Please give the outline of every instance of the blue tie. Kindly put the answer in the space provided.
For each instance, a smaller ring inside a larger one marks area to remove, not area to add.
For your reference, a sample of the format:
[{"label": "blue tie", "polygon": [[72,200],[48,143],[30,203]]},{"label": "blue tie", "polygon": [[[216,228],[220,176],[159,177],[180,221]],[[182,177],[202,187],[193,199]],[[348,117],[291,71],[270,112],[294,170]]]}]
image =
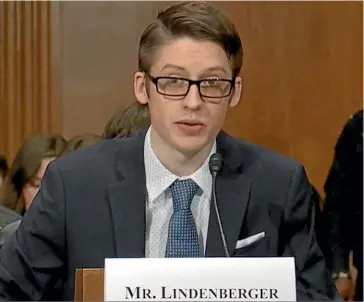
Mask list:
[{"label": "blue tie", "polygon": [[168,237],[166,249],[166,257],[177,258],[200,257],[200,250],[197,232],[193,216],[190,208],[192,200],[198,188],[197,184],[191,179],[188,179],[180,181],[176,181],[170,186],[173,200],[173,207],[174,211],[170,220]]}]

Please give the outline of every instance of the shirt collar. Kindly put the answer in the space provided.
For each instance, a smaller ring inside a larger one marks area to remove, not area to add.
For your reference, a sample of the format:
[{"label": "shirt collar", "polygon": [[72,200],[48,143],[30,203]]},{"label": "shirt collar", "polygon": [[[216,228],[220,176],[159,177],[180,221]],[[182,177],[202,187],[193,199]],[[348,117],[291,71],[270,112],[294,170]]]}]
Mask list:
[{"label": "shirt collar", "polygon": [[212,154],[216,152],[216,140],[209,154],[204,163],[196,172],[189,176],[185,177],[179,177],[167,169],[160,161],[154,152],[151,146],[151,128],[150,126],[145,136],[144,149],[144,157],[147,189],[149,202],[155,202],[160,195],[165,192],[168,187],[176,180],[189,178],[193,179],[202,191],[202,192],[207,194],[208,198],[210,198],[212,185],[212,177],[209,170],[209,159]]}]

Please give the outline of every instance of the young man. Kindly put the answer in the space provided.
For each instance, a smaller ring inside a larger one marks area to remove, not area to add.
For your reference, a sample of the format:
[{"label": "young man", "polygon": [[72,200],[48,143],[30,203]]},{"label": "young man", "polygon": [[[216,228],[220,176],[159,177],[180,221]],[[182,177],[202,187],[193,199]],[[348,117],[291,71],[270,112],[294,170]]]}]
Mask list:
[{"label": "young man", "polygon": [[[311,190],[302,166],[294,161],[254,145],[235,139],[220,131],[228,108],[238,105],[243,82],[239,75],[243,54],[240,38],[233,25],[221,12],[201,2],[176,4],[160,14],[157,20],[147,27],[140,41],[139,56],[139,70],[135,75],[134,87],[137,100],[142,104],[149,104],[152,127],[130,138],[118,140],[110,140],[64,157],[51,164],[43,180],[41,190],[14,237],[2,249],[0,255],[0,297],[5,300],[16,299],[32,300],[49,298],[55,283],[62,294],[54,298],[72,300],[74,292],[74,274],[76,268],[103,267],[105,257],[225,257],[214,206],[210,206],[212,179],[209,169],[209,157],[218,152],[223,159],[223,166],[217,178],[216,189],[220,215],[226,238],[228,253],[235,257],[261,257],[294,256],[296,262],[298,300],[330,300],[336,297],[336,292],[325,266],[324,259],[316,241],[314,226],[314,205],[311,200]],[[235,249],[237,241],[264,232],[265,236],[245,247]]]}]

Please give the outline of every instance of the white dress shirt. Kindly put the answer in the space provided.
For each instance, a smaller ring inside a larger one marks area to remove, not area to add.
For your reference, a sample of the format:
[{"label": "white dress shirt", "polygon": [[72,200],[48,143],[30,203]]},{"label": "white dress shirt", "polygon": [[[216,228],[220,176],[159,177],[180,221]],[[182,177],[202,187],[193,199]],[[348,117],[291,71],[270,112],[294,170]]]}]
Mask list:
[{"label": "white dress shirt", "polygon": [[146,210],[146,233],[145,256],[152,258],[160,258],[165,257],[166,247],[168,237],[169,225],[170,219],[173,213],[173,204],[171,191],[169,187],[177,179],[181,180],[189,178],[193,179],[199,188],[191,203],[191,209],[195,222],[200,244],[200,248],[204,255],[206,247],[206,243],[210,210],[210,204],[212,189],[212,177],[209,170],[209,159],[212,154],[216,152],[216,141],[209,155],[204,163],[196,172],[189,176],[181,178],[169,171],[158,159],[151,146],[151,128],[149,128],[145,137],[144,150],[144,155],[146,178],[147,193]]}]

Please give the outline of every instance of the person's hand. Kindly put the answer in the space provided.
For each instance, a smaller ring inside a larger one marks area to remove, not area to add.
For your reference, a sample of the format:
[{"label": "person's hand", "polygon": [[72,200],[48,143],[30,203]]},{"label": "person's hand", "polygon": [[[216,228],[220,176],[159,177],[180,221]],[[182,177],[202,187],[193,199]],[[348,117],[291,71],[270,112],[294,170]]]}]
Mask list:
[{"label": "person's hand", "polygon": [[335,280],[335,285],[341,297],[344,301],[354,301],[355,291],[355,287],[353,281],[354,280],[349,279],[339,278]]}]

